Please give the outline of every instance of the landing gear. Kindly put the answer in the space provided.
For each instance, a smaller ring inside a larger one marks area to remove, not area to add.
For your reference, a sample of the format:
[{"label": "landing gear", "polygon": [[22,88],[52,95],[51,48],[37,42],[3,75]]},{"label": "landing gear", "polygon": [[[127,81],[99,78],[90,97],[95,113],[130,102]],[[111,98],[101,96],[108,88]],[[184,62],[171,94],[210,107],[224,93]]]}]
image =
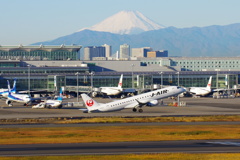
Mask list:
[{"label": "landing gear", "polygon": [[123,94],[119,97],[122,99],[126,98],[125,97],[125,95]]},{"label": "landing gear", "polygon": [[139,108],[137,111],[137,108],[133,108],[133,110],[132,108],[133,112],[137,112],[138,111],[140,113],[144,112],[143,111],[143,109]]},{"label": "landing gear", "polygon": [[49,105],[45,108],[51,109],[52,107],[53,106]]}]

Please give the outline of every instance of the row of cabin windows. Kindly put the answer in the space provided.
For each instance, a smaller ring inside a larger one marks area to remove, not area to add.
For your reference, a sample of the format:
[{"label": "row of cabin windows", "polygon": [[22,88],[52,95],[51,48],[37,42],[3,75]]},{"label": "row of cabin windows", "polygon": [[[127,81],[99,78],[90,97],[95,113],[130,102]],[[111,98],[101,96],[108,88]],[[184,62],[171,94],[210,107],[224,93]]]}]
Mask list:
[{"label": "row of cabin windows", "polygon": [[[130,100],[120,103],[113,105],[110,106],[113,107],[116,105],[119,105],[125,103],[127,103],[135,101],[135,99],[131,99],[133,100]],[[150,97],[150,94],[149,96],[141,97],[142,98],[137,98],[138,100],[144,98]]]}]

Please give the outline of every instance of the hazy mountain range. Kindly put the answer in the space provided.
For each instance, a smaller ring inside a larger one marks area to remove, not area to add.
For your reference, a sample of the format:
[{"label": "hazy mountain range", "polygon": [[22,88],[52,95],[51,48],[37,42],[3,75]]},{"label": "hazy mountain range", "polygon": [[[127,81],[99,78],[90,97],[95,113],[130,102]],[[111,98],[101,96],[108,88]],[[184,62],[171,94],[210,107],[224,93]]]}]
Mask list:
[{"label": "hazy mountain range", "polygon": [[154,50],[168,50],[170,56],[186,56],[190,57],[209,56],[213,57],[234,56],[240,56],[240,23],[232,24],[224,26],[216,26],[218,25],[203,27],[181,28],[169,27],[165,28],[165,27],[154,22],[139,12],[135,11],[122,11],[89,28],[82,29],[72,34],[49,41],[35,43],[34,45],[44,44],[45,45],[59,45],[63,44],[68,45],[76,44],[84,46],[100,46],[104,44],[112,45],[112,53],[116,52],[121,44],[129,44],[131,48],[150,47]]}]

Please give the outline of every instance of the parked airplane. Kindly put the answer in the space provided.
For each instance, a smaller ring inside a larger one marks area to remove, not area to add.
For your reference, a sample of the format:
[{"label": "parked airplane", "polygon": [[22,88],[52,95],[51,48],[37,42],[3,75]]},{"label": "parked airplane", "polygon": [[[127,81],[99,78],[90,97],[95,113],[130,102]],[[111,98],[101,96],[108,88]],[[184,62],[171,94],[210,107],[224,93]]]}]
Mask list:
[{"label": "parked airplane", "polygon": [[60,95],[56,98],[58,99],[51,99],[47,100],[44,102],[42,102],[36,105],[32,106],[32,108],[60,108],[58,109],[62,108],[62,99],[63,101],[62,94],[62,89],[60,89]]},{"label": "parked airplane", "polygon": [[24,105],[27,105],[31,103],[31,97],[27,94],[22,94],[12,93],[10,89],[10,85],[8,80],[7,79],[8,87],[8,94],[7,98],[6,103],[8,106],[12,106],[13,104],[11,103],[16,102],[24,103]]},{"label": "parked airplane", "polygon": [[[9,93],[8,89],[0,89],[0,97],[2,97],[7,98]],[[13,88],[9,91],[12,93],[16,93],[16,79],[14,79]]]},{"label": "parked airplane", "polygon": [[189,92],[197,96],[205,96],[211,92],[212,91],[211,86],[212,80],[212,76],[210,76],[208,83],[206,87],[190,87]]},{"label": "parked airplane", "polygon": [[98,103],[87,95],[85,94],[81,94],[83,100],[87,109],[79,109],[81,110],[85,113],[102,112],[118,111],[119,110],[130,108],[135,112],[138,110],[138,112],[143,112],[142,107],[145,106],[154,106],[158,104],[158,99],[161,99],[172,96],[177,95],[185,91],[186,90],[182,88],[177,86],[171,86],[165,88],[156,90],[149,92],[141,94],[131,97],[115,101],[109,103],[103,104]]},{"label": "parked airplane", "polygon": [[121,74],[118,85],[118,87],[100,87],[100,90],[101,94],[106,95],[104,96],[108,96],[119,95],[123,90],[122,86],[123,74]]}]

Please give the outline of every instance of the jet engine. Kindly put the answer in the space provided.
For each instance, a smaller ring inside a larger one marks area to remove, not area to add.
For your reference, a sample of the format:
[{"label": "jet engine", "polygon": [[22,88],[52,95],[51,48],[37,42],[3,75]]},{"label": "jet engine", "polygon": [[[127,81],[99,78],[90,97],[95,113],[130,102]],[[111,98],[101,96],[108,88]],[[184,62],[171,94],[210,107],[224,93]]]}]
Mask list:
[{"label": "jet engine", "polygon": [[150,107],[158,105],[159,101],[158,103],[158,100],[153,100],[149,102],[145,105]]},{"label": "jet engine", "polygon": [[12,101],[8,100],[6,100],[6,103],[8,106],[12,106]]}]

